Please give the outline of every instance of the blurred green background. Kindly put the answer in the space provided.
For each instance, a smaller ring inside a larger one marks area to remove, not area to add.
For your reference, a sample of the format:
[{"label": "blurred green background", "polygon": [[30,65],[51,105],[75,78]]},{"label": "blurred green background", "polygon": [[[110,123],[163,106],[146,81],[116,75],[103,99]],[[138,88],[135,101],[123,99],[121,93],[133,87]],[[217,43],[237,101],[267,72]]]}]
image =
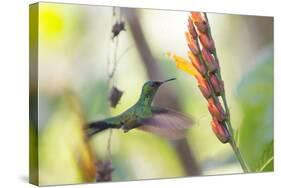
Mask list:
[{"label": "blurred green background", "polygon": [[[119,181],[190,176],[241,173],[242,171],[229,145],[221,144],[213,133],[210,124],[211,118],[207,108],[207,104],[201,95],[194,78],[177,69],[174,64],[164,53],[169,51],[187,57],[187,46],[184,33],[187,29],[187,20],[188,12],[141,9],[121,9],[122,17],[126,25],[126,31],[120,33],[117,55],[120,58],[113,81],[114,85],[124,92],[120,102],[115,109],[109,108],[108,99],[109,92],[107,81],[107,59],[113,47],[111,35],[113,7],[107,7],[67,4],[39,3],[39,41],[38,76],[39,90],[38,137],[39,183],[43,185],[80,183],[94,180],[95,168],[95,160],[106,159],[109,131],[103,132],[93,137],[88,144],[83,139],[82,130],[85,123],[93,120],[97,120],[120,113],[135,103],[139,96],[142,84],[153,77],[157,79],[176,77],[177,81],[161,88],[156,98],[158,104],[173,106],[174,101],[182,112],[189,114],[194,118],[195,126],[187,132],[185,143],[188,148],[187,152],[189,157],[185,163],[182,157],[178,144],[150,134],[135,130],[125,134],[117,129],[113,131],[111,148],[113,171],[113,181]],[[243,156],[252,171],[273,171],[273,124],[273,18],[267,17],[231,15],[210,13],[208,15],[219,58],[232,120],[236,133],[236,138]],[[30,137],[36,139],[36,123],[30,121]],[[146,65],[144,56],[147,51],[151,53],[150,65]],[[164,99],[165,93],[173,93],[174,99]],[[137,36],[131,26],[140,25]],[[143,38],[138,38],[139,32],[143,33]],[[186,165],[193,163],[193,167]]]}]

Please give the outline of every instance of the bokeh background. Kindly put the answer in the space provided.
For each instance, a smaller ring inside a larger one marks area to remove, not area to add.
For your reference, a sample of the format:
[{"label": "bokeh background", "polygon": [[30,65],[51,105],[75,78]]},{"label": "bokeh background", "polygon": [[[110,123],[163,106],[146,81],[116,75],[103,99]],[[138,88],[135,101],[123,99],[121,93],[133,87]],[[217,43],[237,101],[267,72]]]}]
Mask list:
[{"label": "bokeh background", "polygon": [[[112,60],[114,45],[111,32],[115,17],[119,17],[120,9],[114,8],[117,16],[113,16],[113,7],[66,4],[39,3],[38,16],[39,21],[38,52],[38,124],[30,119],[30,137],[32,141],[38,139],[38,164],[30,162],[31,170],[39,172],[39,183],[43,185],[80,183],[95,181],[95,161],[107,159],[107,146],[109,131],[103,132],[93,137],[88,144],[83,138],[83,127],[86,122],[97,120],[121,113],[137,101],[144,82],[150,79],[163,79],[177,77],[176,81],[160,88],[155,100],[158,105],[172,107],[192,116],[196,125],[187,132],[186,139],[174,142],[135,129],[126,134],[119,130],[114,130],[111,139],[111,157],[113,169],[112,180],[117,181],[223,174],[243,173],[229,145],[220,143],[212,131],[210,124],[211,118],[208,111],[206,102],[201,95],[194,78],[177,69],[172,61],[164,53],[171,52],[187,57],[187,46],[184,33],[187,29],[187,20],[188,12],[178,11],[121,8],[121,18],[125,23],[126,30],[119,34],[117,53],[118,61],[112,84],[125,92],[116,108],[110,108],[108,97],[112,85],[108,86],[108,69],[112,69],[112,64],[108,65],[108,59]],[[273,171],[273,143],[273,18],[267,17],[208,13],[210,23],[219,58],[231,115],[231,120],[236,132],[235,136],[243,156],[252,171]],[[31,155],[36,159],[37,144],[30,144]],[[31,97],[36,97],[36,85],[31,85]],[[31,45],[30,50],[37,50],[36,46]],[[30,111],[36,110],[32,105]]]}]

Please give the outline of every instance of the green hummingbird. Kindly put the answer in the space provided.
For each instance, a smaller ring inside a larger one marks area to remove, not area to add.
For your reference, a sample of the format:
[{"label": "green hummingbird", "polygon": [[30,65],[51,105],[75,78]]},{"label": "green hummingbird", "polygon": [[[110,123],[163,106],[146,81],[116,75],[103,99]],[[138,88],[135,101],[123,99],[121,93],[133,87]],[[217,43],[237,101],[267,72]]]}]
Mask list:
[{"label": "green hummingbird", "polygon": [[169,81],[175,80],[175,78],[162,81],[148,81],[143,85],[141,94],[137,102],[131,107],[122,113],[116,116],[112,117],[99,121],[94,122],[87,124],[85,129],[86,133],[86,137],[89,138],[93,135],[102,131],[110,128],[123,129],[125,133],[135,128],[136,128],[170,139],[179,139],[185,137],[185,130],[193,125],[192,119],[183,114],[174,110],[166,108],[152,106],[153,99],[160,86],[165,83]]}]

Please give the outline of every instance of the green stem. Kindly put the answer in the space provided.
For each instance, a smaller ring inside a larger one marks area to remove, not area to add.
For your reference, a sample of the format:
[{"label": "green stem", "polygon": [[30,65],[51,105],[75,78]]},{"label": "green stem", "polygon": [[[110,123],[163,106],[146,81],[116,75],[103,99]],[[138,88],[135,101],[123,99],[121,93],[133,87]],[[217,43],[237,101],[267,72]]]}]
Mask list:
[{"label": "green stem", "polygon": [[246,164],[241,155],[239,148],[238,148],[234,139],[232,135],[231,137],[230,144],[238,160],[239,161],[242,168],[244,172],[249,172],[248,168]]},{"label": "green stem", "polygon": [[222,95],[221,95],[226,112],[227,116],[227,121],[226,121],[230,136],[230,140],[229,144],[230,144],[236,156],[236,157],[240,164],[244,172],[249,172],[248,168],[245,162],[235,141],[234,136],[233,130],[230,119],[230,114],[225,95],[225,93],[224,91]]}]

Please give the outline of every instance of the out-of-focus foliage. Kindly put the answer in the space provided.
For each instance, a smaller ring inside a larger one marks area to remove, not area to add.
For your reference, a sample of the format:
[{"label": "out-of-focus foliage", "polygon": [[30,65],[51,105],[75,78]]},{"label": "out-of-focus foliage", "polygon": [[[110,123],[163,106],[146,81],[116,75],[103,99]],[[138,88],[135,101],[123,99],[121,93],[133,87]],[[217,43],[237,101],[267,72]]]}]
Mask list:
[{"label": "out-of-focus foliage", "polygon": [[274,141],[271,142],[271,143],[267,145],[266,149],[264,150],[262,155],[260,159],[258,164],[258,168],[256,170],[257,172],[261,172],[272,171],[274,170]]},{"label": "out-of-focus foliage", "polygon": [[30,172],[29,177],[30,175],[30,180],[35,183],[38,183],[39,179],[38,174],[38,140],[38,135],[36,133],[36,129],[35,129],[33,124],[32,126],[30,121],[29,136],[30,141],[29,146],[29,150],[30,155],[29,156],[29,164]]},{"label": "out-of-focus foliage", "polygon": [[94,155],[85,141],[83,132],[84,120],[80,110],[80,105],[74,95],[67,93],[61,97],[56,105],[56,109],[44,128],[43,134],[41,133],[39,140],[39,164],[40,184],[45,185],[51,184],[70,184],[94,181],[95,174]]},{"label": "out-of-focus foliage", "polygon": [[239,146],[244,157],[251,171],[273,171],[273,52],[271,48],[270,49],[266,49],[265,56],[262,61],[252,68],[250,70],[242,79],[238,87],[238,101],[240,102],[243,113],[242,124],[238,131],[238,136]]}]

